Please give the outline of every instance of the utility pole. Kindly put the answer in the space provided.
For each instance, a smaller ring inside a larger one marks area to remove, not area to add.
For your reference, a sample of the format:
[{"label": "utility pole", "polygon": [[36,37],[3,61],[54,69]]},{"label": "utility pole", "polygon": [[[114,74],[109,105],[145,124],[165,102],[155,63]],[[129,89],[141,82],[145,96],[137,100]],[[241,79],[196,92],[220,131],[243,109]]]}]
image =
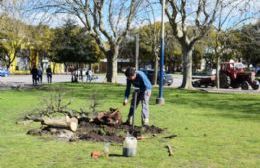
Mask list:
[{"label": "utility pole", "polygon": [[162,8],[161,19],[161,40],[160,57],[160,73],[159,80],[160,78],[159,89],[159,96],[156,100],[156,104],[162,105],[165,104],[165,101],[163,97],[163,82],[164,74],[163,70],[164,64],[164,46],[165,48],[164,39],[165,28],[164,25],[164,18],[165,4],[165,0],[163,0]]},{"label": "utility pole", "polygon": [[135,37],[136,46],[135,51],[135,69],[138,70],[139,68],[139,60],[138,62],[139,58],[139,34],[136,34]]}]

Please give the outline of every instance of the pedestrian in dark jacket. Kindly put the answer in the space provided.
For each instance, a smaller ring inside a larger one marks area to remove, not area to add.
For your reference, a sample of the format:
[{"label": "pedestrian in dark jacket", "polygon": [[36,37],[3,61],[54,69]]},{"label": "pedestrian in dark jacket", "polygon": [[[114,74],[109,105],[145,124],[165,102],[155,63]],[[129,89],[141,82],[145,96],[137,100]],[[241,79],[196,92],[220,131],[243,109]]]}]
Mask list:
[{"label": "pedestrian in dark jacket", "polygon": [[48,83],[52,83],[52,71],[50,66],[50,64],[46,70],[47,78]]},{"label": "pedestrian in dark jacket", "polygon": [[42,83],[42,72],[43,74],[41,67],[38,69],[38,81],[41,85]]},{"label": "pedestrian in dark jacket", "polygon": [[33,66],[33,68],[31,70],[32,77],[33,85],[37,85],[38,75],[38,71],[36,67],[37,66]]}]

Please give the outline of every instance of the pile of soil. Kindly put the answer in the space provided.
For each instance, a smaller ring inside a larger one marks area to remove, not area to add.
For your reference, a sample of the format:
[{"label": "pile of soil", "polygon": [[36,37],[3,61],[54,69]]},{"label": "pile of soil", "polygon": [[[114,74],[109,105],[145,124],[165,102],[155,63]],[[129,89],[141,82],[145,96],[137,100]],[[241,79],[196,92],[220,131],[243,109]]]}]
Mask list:
[{"label": "pile of soil", "polygon": [[142,136],[146,134],[150,134],[152,135],[162,133],[164,130],[155,126],[146,126],[142,127],[136,126],[135,125],[134,130],[132,126],[123,124],[122,123],[114,125],[109,124],[105,124],[94,120],[93,122],[89,121],[89,119],[80,119],[77,131],[75,132],[62,128],[55,128],[48,126],[46,126],[40,129],[36,129],[30,130],[29,129],[28,134],[41,136],[42,135],[49,135],[70,141],[83,140],[99,142],[107,142],[122,143],[127,133],[128,132],[134,136],[137,137]]}]

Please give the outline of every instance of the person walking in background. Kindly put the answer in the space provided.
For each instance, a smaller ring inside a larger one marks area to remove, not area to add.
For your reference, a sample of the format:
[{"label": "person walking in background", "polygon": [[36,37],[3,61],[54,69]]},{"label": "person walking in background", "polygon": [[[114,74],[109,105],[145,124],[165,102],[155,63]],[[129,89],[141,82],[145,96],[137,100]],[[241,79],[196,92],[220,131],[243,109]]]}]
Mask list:
[{"label": "person walking in background", "polygon": [[47,78],[48,83],[52,83],[52,71],[50,66],[50,64],[46,70]]},{"label": "person walking in background", "polygon": [[38,75],[38,71],[36,67],[37,66],[33,66],[33,68],[31,69],[32,79],[34,87],[36,84],[37,86]]},{"label": "person walking in background", "polygon": [[91,82],[93,73],[92,73],[91,69],[88,69],[86,73],[87,79],[85,80]]},{"label": "person walking in background", "polygon": [[42,69],[43,68],[39,67],[38,72],[38,80],[41,85],[42,83],[42,75],[43,71],[42,73]]}]

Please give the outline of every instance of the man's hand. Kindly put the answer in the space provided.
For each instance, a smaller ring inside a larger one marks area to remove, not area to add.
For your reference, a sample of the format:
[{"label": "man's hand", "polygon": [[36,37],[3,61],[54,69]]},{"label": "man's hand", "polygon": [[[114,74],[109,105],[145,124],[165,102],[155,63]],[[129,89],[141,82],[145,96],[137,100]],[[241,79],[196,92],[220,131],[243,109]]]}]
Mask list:
[{"label": "man's hand", "polygon": [[146,95],[150,97],[151,95],[151,91],[147,91],[146,94]]},{"label": "man's hand", "polygon": [[124,106],[128,104],[128,100],[126,98],[123,103]]}]

